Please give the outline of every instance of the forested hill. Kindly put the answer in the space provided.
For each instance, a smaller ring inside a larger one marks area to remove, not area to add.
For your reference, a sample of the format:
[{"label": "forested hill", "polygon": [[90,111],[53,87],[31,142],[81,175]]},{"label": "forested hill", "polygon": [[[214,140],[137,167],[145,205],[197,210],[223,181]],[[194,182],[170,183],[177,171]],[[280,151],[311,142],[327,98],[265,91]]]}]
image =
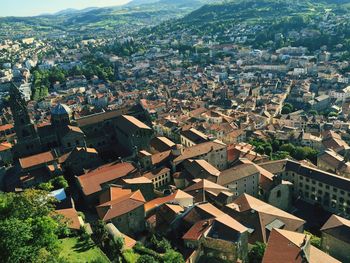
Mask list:
[{"label": "forested hill", "polygon": [[[275,41],[276,34],[283,34],[284,40],[290,42],[280,44],[304,44],[308,46],[312,49],[316,49],[322,44],[334,46],[341,42],[350,40],[349,36],[350,32],[349,22],[350,18],[350,5],[349,1],[341,0],[298,0],[233,0],[220,3],[205,5],[180,19],[166,22],[154,28],[146,33],[164,34],[174,32],[187,32],[198,35],[214,35],[219,42],[230,42],[234,31],[243,25],[246,32],[241,32],[241,35],[247,36],[251,44],[257,47],[265,47],[272,43],[269,41]],[[294,31],[302,35],[309,34],[311,38],[307,40],[300,41],[300,38],[290,39],[287,36]],[[250,30],[255,27],[259,30]],[[338,39],[333,39],[335,35]],[[305,30],[309,30],[308,34]]]}]

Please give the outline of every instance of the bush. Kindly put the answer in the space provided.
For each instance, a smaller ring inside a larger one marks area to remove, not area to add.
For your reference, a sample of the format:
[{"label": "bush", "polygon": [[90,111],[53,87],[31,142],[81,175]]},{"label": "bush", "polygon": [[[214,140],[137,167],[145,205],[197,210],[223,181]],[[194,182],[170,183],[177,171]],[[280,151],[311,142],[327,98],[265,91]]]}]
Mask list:
[{"label": "bush", "polygon": [[168,250],[172,248],[170,243],[165,238],[161,238],[159,241],[155,235],[152,235],[151,239],[150,240],[152,247],[156,252],[160,253],[164,253]]},{"label": "bush", "polygon": [[53,190],[54,188],[54,187],[51,182],[46,182],[48,183],[42,183],[38,185],[38,189],[43,190],[49,192]]},{"label": "bush", "polygon": [[69,187],[67,186],[69,186],[67,181],[66,180],[63,176],[59,176],[57,177],[52,179],[51,181],[55,189],[59,189],[63,188],[65,189]]},{"label": "bush", "polygon": [[148,255],[144,255],[140,256],[137,260],[136,263],[156,263],[159,262],[152,257],[153,256]]}]

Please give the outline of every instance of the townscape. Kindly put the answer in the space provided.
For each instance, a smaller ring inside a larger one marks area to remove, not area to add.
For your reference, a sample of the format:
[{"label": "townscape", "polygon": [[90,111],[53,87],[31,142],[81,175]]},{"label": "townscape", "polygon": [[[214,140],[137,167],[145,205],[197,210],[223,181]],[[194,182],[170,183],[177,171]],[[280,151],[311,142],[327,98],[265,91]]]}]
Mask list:
[{"label": "townscape", "polygon": [[[344,1],[324,1],[331,7],[310,1],[310,11],[301,4],[269,0],[224,2],[204,1],[173,7],[172,11],[162,12],[168,7],[165,0],[160,4],[152,0],[144,8],[153,15],[143,16],[136,12],[143,4],[130,5],[128,12],[140,18],[132,23],[97,25],[72,23],[71,29],[60,26],[46,30],[40,22],[70,14],[32,18],[38,20],[35,26],[23,20],[12,24],[4,18],[0,18],[0,99],[1,111],[0,128],[0,262],[242,262],[265,263],[300,262],[319,263],[350,262],[350,41],[349,20],[350,6]],[[264,5],[280,5],[296,14],[290,16]],[[85,11],[97,15],[99,8]],[[258,15],[244,12],[255,9]],[[120,8],[124,19],[129,19]],[[85,13],[74,14],[83,17]]]}]

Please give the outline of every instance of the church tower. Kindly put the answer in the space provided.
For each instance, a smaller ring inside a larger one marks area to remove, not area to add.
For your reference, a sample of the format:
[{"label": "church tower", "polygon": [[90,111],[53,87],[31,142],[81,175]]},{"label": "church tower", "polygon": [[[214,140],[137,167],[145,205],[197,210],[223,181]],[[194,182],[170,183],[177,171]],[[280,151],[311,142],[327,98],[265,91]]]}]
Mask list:
[{"label": "church tower", "polygon": [[17,87],[12,83],[10,90],[10,106],[12,114],[14,121],[14,127],[17,137],[17,141],[14,147],[14,156],[18,158],[27,156],[35,154],[41,152],[41,145],[39,136],[38,136],[36,128],[29,116],[25,101],[22,94]]}]

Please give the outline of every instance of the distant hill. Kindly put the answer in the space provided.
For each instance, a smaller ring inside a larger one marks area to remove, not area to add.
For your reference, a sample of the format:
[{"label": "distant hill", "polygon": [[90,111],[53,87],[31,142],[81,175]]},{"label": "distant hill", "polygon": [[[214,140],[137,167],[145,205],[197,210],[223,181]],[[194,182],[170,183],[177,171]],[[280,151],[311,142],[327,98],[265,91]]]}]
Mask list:
[{"label": "distant hill", "polygon": [[[274,43],[277,33],[282,34],[284,38],[285,44],[292,44],[299,45],[304,44],[311,49],[318,48],[321,44],[334,46],[335,43],[341,43],[341,39],[350,41],[349,30],[347,28],[350,24],[350,5],[349,1],[343,0],[230,0],[232,1],[216,2],[202,6],[184,17],[175,21],[166,22],[149,30],[144,31],[147,34],[152,33],[163,35],[167,33],[186,32],[198,35],[215,35],[217,41],[224,43],[232,41],[232,35],[239,36],[244,36],[248,38],[247,43],[257,47],[267,47],[270,40]],[[315,38],[306,39],[304,42],[291,40],[286,37],[293,29],[297,32],[307,28],[312,31],[309,35],[315,35]],[[328,19],[332,19],[337,16],[340,20],[334,19],[333,23],[337,26],[335,32],[325,34],[321,34],[318,25]],[[251,28],[248,32],[243,32],[229,33],[235,31],[237,27],[242,25],[246,28]],[[337,34],[343,38],[334,39],[331,35]],[[259,26],[259,30],[253,28],[255,25]]]},{"label": "distant hill", "polygon": [[[202,6],[204,4],[197,0],[134,0],[125,5],[102,8],[97,8],[93,7],[80,10],[72,9],[66,9],[53,14],[46,14],[35,17],[8,17],[0,18],[0,37],[23,37],[35,35],[46,35],[55,32],[58,36],[60,31],[74,32],[78,34],[90,35],[107,31],[112,31],[127,34],[138,30],[144,27],[148,27],[156,25],[166,20],[179,18]],[[1,30],[6,28],[10,30]]]}]

